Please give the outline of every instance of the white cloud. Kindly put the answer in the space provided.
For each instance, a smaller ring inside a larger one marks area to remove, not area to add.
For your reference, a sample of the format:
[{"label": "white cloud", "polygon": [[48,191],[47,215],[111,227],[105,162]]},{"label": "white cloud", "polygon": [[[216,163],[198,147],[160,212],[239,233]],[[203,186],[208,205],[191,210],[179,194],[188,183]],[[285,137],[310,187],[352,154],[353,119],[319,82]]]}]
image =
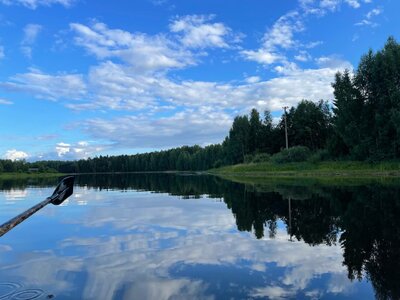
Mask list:
[{"label": "white cloud", "polygon": [[24,35],[23,39],[21,43],[21,50],[24,55],[29,58],[31,58],[32,54],[32,45],[35,43],[38,36],[42,29],[42,26],[38,24],[29,24],[24,27]]},{"label": "white cloud", "polygon": [[337,9],[341,2],[341,0],[322,0],[320,3],[320,7],[324,9],[327,9],[332,11]]},{"label": "white cloud", "polygon": [[[75,74],[45,74],[33,68],[29,73],[16,75],[7,82],[0,85],[11,90],[29,93],[37,97],[53,100],[62,100],[70,108],[84,110],[120,110],[141,112],[139,114],[111,119],[106,117],[89,120],[83,123],[86,132],[91,137],[102,140],[104,145],[116,144],[128,147],[168,147],[191,143],[206,144],[221,141],[227,133],[235,114],[247,113],[253,106],[262,111],[266,109],[274,111],[279,110],[285,105],[296,105],[302,98],[316,101],[320,99],[329,100],[333,98],[331,84],[337,71],[352,65],[335,57],[322,57],[316,60],[320,67],[319,69],[301,69],[293,63],[285,63],[277,66],[278,77],[263,81],[256,76],[250,77],[242,83],[183,80],[172,80],[164,73],[140,73],[126,65],[106,61],[91,68],[87,77]],[[88,156],[107,146],[89,144],[86,148],[76,144],[60,145],[54,152],[54,157],[72,158]],[[169,111],[167,117],[159,118],[159,110]]]},{"label": "white cloud", "polygon": [[1,99],[0,97],[0,105],[12,105],[13,103],[14,102],[5,99]]},{"label": "white cloud", "polygon": [[[352,65],[341,61],[335,61],[321,58],[321,65],[326,63],[326,67],[319,69],[299,69],[292,65],[282,66],[281,76],[265,81],[250,80],[251,82],[242,85],[220,84],[213,82],[186,82],[174,83],[165,78],[161,78],[151,85],[151,93],[145,95],[144,102],[148,96],[156,101],[156,98],[169,99],[174,106],[186,108],[181,112],[176,112],[172,116],[156,119],[150,113],[138,116],[128,116],[112,119],[100,118],[86,121],[82,126],[91,137],[126,147],[144,148],[155,147],[168,147],[186,144],[202,144],[220,142],[228,132],[234,114],[248,112],[250,108],[255,107],[261,110],[269,109],[273,111],[281,110],[282,105],[295,105],[302,99],[307,99],[315,101],[322,99],[327,100],[333,99],[331,83],[336,72]],[[234,109],[235,113],[226,113],[228,109]],[[144,87],[147,92],[150,88]]]},{"label": "white cloud", "polygon": [[[94,108],[121,109],[139,110],[154,107],[156,103],[154,91],[159,84],[157,77],[140,75],[126,67],[122,65],[118,65],[109,61],[90,69],[88,80],[91,88],[96,94],[96,95],[92,102],[88,104]],[[75,108],[79,108],[78,104]]]},{"label": "white cloud", "polygon": [[297,12],[291,12],[279,18],[278,20],[269,31],[265,34],[263,44],[264,48],[268,49],[272,49],[276,47],[281,47],[287,49],[294,47],[298,42],[294,38],[294,33],[300,32],[304,30],[304,25]]},{"label": "white cloud", "polygon": [[[101,60],[105,60],[116,59],[128,64],[129,67],[140,73],[152,73],[160,71],[165,72],[172,69],[179,69],[198,64],[197,58],[206,55],[205,48],[230,48],[228,43],[236,43],[240,42],[240,34],[234,35],[231,29],[226,26],[222,23],[212,21],[215,17],[211,15],[207,16],[199,15],[192,15],[173,19],[169,27],[171,34],[163,34],[149,35],[142,33],[133,33],[119,29],[111,29],[104,23],[96,22],[90,26],[88,26],[78,23],[70,23],[70,29],[75,35],[75,41],[77,45],[81,46]],[[202,51],[197,51],[200,47]]]},{"label": "white cloud", "polygon": [[231,124],[231,116],[221,111],[216,111],[211,108],[203,107],[197,110],[188,110],[174,114],[173,116],[156,119],[151,118],[151,116],[127,116],[109,120],[105,119],[94,119],[84,122],[83,126],[86,133],[97,139],[106,140],[119,146],[125,147],[144,148],[158,147],[156,148],[173,147],[179,145],[192,145],[196,144],[205,145],[211,143],[217,143],[221,141],[221,137],[225,135]]},{"label": "white cloud", "polygon": [[17,149],[13,149],[6,151],[6,152],[3,157],[6,159],[15,160],[21,160],[25,159],[29,156],[26,152],[15,150]]},{"label": "white cloud", "polygon": [[282,49],[290,49],[299,46],[300,43],[294,39],[294,34],[303,31],[304,29],[303,21],[297,12],[289,12],[278,19],[272,27],[265,34],[262,41],[262,47],[257,50],[244,50],[240,52],[247,60],[251,60],[266,65],[286,60],[284,56],[281,52]]},{"label": "white cloud", "polygon": [[383,10],[384,9],[378,8],[374,8],[376,9],[373,9],[366,14],[366,16],[369,20],[370,19],[375,16],[377,16],[381,14],[382,14]]},{"label": "white cloud", "polygon": [[322,16],[329,12],[334,12],[340,9],[343,3],[345,3],[352,8],[356,9],[360,8],[363,4],[367,4],[373,2],[370,0],[299,0],[300,6],[304,13],[308,15],[313,15]]},{"label": "white cloud", "polygon": [[256,298],[260,297],[268,299],[283,299],[292,298],[296,295],[295,291],[284,288],[277,286],[269,286],[267,287],[257,288],[253,290],[251,296]]},{"label": "white cloud", "polygon": [[42,29],[42,26],[38,24],[27,24],[24,28],[24,35],[22,43],[25,44],[33,44],[36,40],[38,35]]},{"label": "white cloud", "polygon": [[275,52],[271,51],[267,49],[261,48],[262,49],[254,50],[245,50],[241,51],[241,53],[247,60],[254,61],[261,64],[268,65],[275,63],[284,59],[284,56],[281,55]]},{"label": "white cloud", "polygon": [[[300,69],[293,63],[287,63],[276,67],[276,71],[281,75],[276,78],[261,82],[257,76],[246,80],[244,84],[238,84],[207,81],[172,81],[163,75],[151,76],[138,75],[126,67],[110,62],[106,62],[91,69],[88,82],[92,98],[77,102],[69,102],[68,107],[79,110],[92,109],[109,109],[138,111],[143,110],[148,112],[163,109],[169,110],[174,107],[190,109],[198,109],[202,107],[218,107],[222,109],[232,109],[241,110],[250,108],[259,102],[271,109],[278,107],[274,100],[280,97],[279,103],[285,102],[289,105],[294,105],[303,98],[310,98],[310,100],[332,99],[331,86],[336,71],[352,66],[343,60],[325,57],[317,60],[322,69],[310,69],[304,70]],[[278,91],[273,85],[279,85],[282,91]],[[298,89],[292,88],[293,83]]]},{"label": "white cloud", "polygon": [[362,3],[371,3],[371,0],[343,0],[345,1],[339,0],[324,0],[320,1],[320,7],[324,9],[327,9],[333,11],[337,10],[342,4],[342,2],[346,3],[346,4],[355,9],[357,9],[361,7]]},{"label": "white cloud", "polygon": [[381,8],[375,8],[371,10],[366,14],[364,19],[359,22],[355,23],[354,25],[358,26],[362,26],[377,27],[379,24],[371,20],[375,17],[383,13],[383,9]]},{"label": "white cloud", "polygon": [[72,23],[69,28],[77,34],[75,38],[75,42],[86,49],[90,53],[101,59],[117,58],[127,63],[137,71],[146,72],[176,68],[182,68],[196,63],[191,52],[181,48],[174,42],[161,35],[150,36],[142,33],[133,34],[129,32],[118,29],[109,29],[104,23],[96,23],[90,27],[76,23]]},{"label": "white cloud", "polygon": [[261,82],[261,78],[258,76],[249,76],[251,77],[247,77],[245,80],[246,82],[250,84],[259,82],[260,80]]},{"label": "white cloud", "polygon": [[21,5],[31,9],[35,9],[40,6],[50,6],[55,4],[59,4],[64,6],[67,7],[71,6],[76,0],[0,0],[0,4],[9,5]]},{"label": "white cloud", "polygon": [[[87,158],[90,156],[92,156],[102,150],[104,149],[97,145],[93,145],[87,141],[80,141],[73,144],[61,142],[56,144],[55,148],[55,152],[58,158],[74,160],[77,159]],[[49,152],[46,156],[53,156]]]},{"label": "white cloud", "polygon": [[190,16],[186,16],[174,19],[170,26],[171,32],[178,33],[182,33],[181,42],[185,47],[192,48],[205,48],[209,47],[224,48],[229,48],[228,44],[224,39],[230,34],[231,30],[222,23],[209,23],[216,16],[192,15]]},{"label": "white cloud", "polygon": [[70,149],[71,145],[66,143],[61,142],[60,144],[59,142],[55,148],[56,151],[58,156],[61,157],[65,155],[66,153],[70,152]]},{"label": "white cloud", "polygon": [[34,69],[30,69],[29,73],[18,74],[10,78],[10,81],[4,82],[0,82],[0,87],[13,91],[29,93],[38,98],[53,100],[57,100],[65,98],[70,99],[80,99],[86,95],[86,86],[81,75],[75,74],[63,74],[51,75],[42,73],[40,70]]},{"label": "white cloud", "polygon": [[[90,67],[88,75],[74,74],[46,74],[34,68],[25,73],[15,75],[6,82],[0,82],[0,86],[9,90],[29,93],[35,97],[57,101],[61,100],[70,108],[77,110],[99,110],[103,111],[118,110],[135,111],[134,115],[112,119],[108,117],[93,119],[83,122],[87,133],[108,143],[112,143],[132,147],[162,147],[193,143],[203,144],[213,142],[220,142],[227,132],[234,114],[247,113],[250,108],[280,110],[283,105],[296,105],[303,97],[315,101],[321,99],[332,100],[332,89],[331,84],[337,71],[350,64],[343,62],[334,61],[333,57],[323,57],[316,60],[320,68],[316,69],[301,69],[287,58],[284,51],[293,50],[298,54],[293,58],[299,61],[312,60],[310,54],[305,49],[315,45],[299,43],[294,35],[304,30],[303,20],[299,13],[291,12],[280,18],[265,34],[260,48],[255,50],[244,50],[240,53],[247,58],[266,65],[274,63],[278,76],[265,81],[256,76],[249,77],[242,82],[224,82],[185,80],[168,76],[170,69],[187,67],[197,63],[196,57],[200,54],[191,52],[202,44],[208,47],[228,47],[228,38],[232,34],[231,30],[221,23],[211,22],[212,16],[189,16],[176,19],[169,25],[177,38],[160,34],[153,36],[116,29],[111,29],[106,25],[98,22],[88,26],[77,23],[70,24],[76,43],[101,60],[98,65]],[[93,145],[59,144],[53,154],[62,157],[84,155],[97,151]],[[33,43],[40,31],[39,27],[32,26],[31,30],[27,30],[26,41]],[[159,111],[168,111],[167,117],[159,118]],[[196,27],[204,29],[204,34],[196,31]],[[192,44],[184,39],[192,35]]]},{"label": "white cloud", "polygon": [[294,56],[295,60],[303,62],[307,62],[307,61],[311,60],[311,56],[307,51],[301,50],[298,54]]},{"label": "white cloud", "polygon": [[[282,64],[276,67],[279,76],[262,82],[259,77],[251,77],[240,84],[234,83],[191,81],[172,81],[163,74],[141,75],[126,67],[108,61],[92,68],[84,86],[80,88],[84,81],[78,75],[76,87],[70,84],[68,89],[67,84],[59,81],[69,81],[63,77],[41,74],[46,81],[30,79],[31,73],[17,75],[19,82],[10,86],[9,82],[1,85],[55,100],[69,96],[78,99],[66,102],[69,108],[84,110],[127,110],[141,112],[139,114],[111,119],[106,117],[88,120],[81,126],[90,137],[102,140],[104,145],[116,144],[120,146],[140,148],[159,147],[169,147],[186,144],[207,144],[221,141],[227,133],[235,114],[247,113],[253,106],[262,111],[266,109],[274,111],[280,110],[283,105],[295,106],[302,98],[316,101],[321,99],[328,100],[333,99],[331,83],[336,72],[346,67],[351,68],[350,64],[335,57],[322,57],[317,59],[320,69],[301,69],[293,63]],[[70,145],[58,145],[57,154],[66,157],[88,156],[99,148],[108,146],[91,145],[85,147]],[[159,118],[159,110],[168,111],[168,117]],[[82,95],[77,91],[88,89]]]},{"label": "white cloud", "polygon": [[353,66],[348,61],[344,60],[338,56],[332,55],[330,56],[323,56],[315,59],[316,63],[322,68],[328,68],[341,70],[339,69],[345,69],[352,70]]},{"label": "white cloud", "polygon": [[359,8],[361,5],[358,0],[345,0],[345,2],[349,5],[354,8]]},{"label": "white cloud", "polygon": [[312,59],[311,55],[302,49],[310,49],[322,43],[320,41],[316,42],[303,43],[296,39],[295,35],[305,30],[305,24],[307,20],[311,15],[322,16],[329,12],[333,12],[339,9],[343,2],[354,8],[359,8],[362,3],[370,3],[370,0],[299,0],[299,8],[284,15],[277,20],[274,24],[264,35],[260,49],[253,50],[242,50],[241,55],[248,60],[257,62],[264,65],[269,65],[277,63],[288,63],[287,50],[299,49],[299,54],[295,55],[294,59],[300,61],[308,61]]}]

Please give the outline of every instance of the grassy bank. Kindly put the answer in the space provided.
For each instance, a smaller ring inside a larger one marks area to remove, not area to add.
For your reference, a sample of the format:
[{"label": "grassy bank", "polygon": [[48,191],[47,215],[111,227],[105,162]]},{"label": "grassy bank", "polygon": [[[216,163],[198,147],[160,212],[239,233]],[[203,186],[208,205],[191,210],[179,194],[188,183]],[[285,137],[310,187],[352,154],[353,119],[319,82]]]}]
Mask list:
[{"label": "grassy bank", "polygon": [[0,173],[0,179],[16,179],[35,178],[47,178],[58,177],[64,175],[61,173]]},{"label": "grassy bank", "polygon": [[390,162],[372,163],[348,161],[327,161],[318,163],[304,162],[278,164],[270,162],[243,164],[222,167],[217,169],[213,169],[209,171],[210,173],[225,176],[268,177],[353,177],[396,177],[400,176],[400,162]]}]

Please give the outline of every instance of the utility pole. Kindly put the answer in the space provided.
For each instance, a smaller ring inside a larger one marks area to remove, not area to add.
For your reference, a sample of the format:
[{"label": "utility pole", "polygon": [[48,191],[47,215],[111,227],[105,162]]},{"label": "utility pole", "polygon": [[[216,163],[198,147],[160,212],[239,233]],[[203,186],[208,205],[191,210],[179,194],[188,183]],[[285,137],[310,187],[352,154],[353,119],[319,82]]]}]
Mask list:
[{"label": "utility pole", "polygon": [[288,140],[287,125],[287,116],[286,109],[290,108],[288,106],[284,106],[283,109],[284,109],[284,113],[285,129],[285,137],[286,145],[286,149],[288,149]]}]

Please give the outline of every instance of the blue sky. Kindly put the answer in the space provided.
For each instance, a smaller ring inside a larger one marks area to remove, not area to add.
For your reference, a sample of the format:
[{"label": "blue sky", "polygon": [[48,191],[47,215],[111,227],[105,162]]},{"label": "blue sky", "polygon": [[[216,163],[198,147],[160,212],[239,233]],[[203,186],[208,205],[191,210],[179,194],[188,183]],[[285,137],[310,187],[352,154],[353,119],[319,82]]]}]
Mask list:
[{"label": "blue sky", "polygon": [[129,154],[194,144],[205,145],[221,142],[226,135],[235,115],[247,113],[254,106],[260,111],[267,109],[277,118],[281,113],[281,106],[294,105],[302,99],[333,101],[331,83],[337,71],[356,68],[361,55],[370,49],[379,50],[390,35],[399,38],[400,22],[398,17],[400,2],[393,0],[220,0],[185,1],[163,0],[0,0],[0,157],[14,159],[76,159],[99,155]]}]

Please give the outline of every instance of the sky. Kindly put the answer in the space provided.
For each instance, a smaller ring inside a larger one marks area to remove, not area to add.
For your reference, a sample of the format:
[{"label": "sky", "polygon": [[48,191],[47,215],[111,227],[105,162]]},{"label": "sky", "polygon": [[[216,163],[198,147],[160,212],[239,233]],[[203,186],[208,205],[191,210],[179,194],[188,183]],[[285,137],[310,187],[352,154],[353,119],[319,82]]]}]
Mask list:
[{"label": "sky", "polygon": [[0,0],[0,158],[32,161],[45,159],[70,160],[105,155],[134,154],[196,144],[203,146],[221,142],[227,134],[235,116],[249,113],[252,108],[271,111],[276,120],[281,116],[283,106],[294,106],[303,99],[333,101],[332,83],[336,72],[356,69],[361,56],[371,49],[375,51],[381,49],[389,36],[400,38],[400,1],[394,0],[137,0]]}]

